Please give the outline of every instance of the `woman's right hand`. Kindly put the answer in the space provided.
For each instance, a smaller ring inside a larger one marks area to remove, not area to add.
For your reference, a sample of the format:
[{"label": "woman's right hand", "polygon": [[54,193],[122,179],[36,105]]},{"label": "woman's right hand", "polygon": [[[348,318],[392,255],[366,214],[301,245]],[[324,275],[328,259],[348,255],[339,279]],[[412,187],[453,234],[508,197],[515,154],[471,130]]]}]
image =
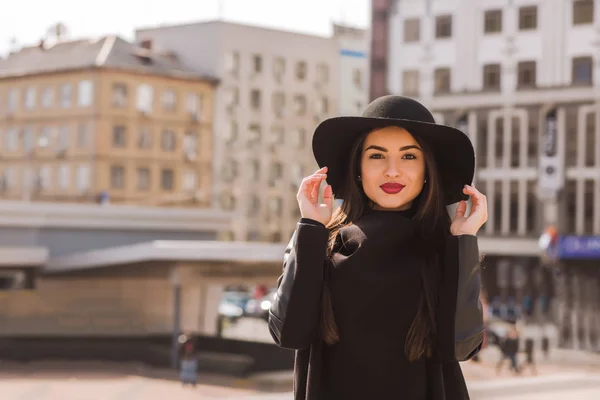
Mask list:
[{"label": "woman's right hand", "polygon": [[324,167],[313,174],[303,179],[297,194],[297,199],[302,217],[317,221],[325,225],[331,220],[333,208],[333,194],[331,185],[327,185],[324,189],[323,196],[324,203],[319,205],[319,190],[322,181],[326,180],[327,176],[327,167]]}]

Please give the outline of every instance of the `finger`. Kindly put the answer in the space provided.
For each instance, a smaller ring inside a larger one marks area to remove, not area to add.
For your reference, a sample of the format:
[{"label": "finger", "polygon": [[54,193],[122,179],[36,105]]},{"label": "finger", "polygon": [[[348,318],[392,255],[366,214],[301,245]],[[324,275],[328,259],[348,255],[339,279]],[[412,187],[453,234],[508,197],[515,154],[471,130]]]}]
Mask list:
[{"label": "finger", "polygon": [[465,214],[467,209],[467,205],[466,201],[462,200],[464,201],[460,201],[456,209],[455,217],[458,218],[464,217]]},{"label": "finger", "polygon": [[328,209],[332,209],[333,207],[333,194],[332,187],[331,185],[327,185],[324,189],[323,194],[323,199],[324,203]]},{"label": "finger", "polygon": [[316,203],[318,200],[319,190],[323,179],[318,179],[313,182],[313,184],[311,192],[311,200]]},{"label": "finger", "polygon": [[326,173],[328,169],[329,168],[325,166],[325,167],[322,168],[316,171],[313,175],[319,174]]}]

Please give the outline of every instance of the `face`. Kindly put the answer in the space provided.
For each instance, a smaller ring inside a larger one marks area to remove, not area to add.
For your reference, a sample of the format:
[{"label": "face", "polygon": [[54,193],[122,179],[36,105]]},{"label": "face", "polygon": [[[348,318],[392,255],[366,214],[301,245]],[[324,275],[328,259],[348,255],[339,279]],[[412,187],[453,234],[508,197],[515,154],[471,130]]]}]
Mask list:
[{"label": "face", "polygon": [[366,138],[362,149],[361,162],[361,181],[363,189],[368,198],[374,203],[376,209],[395,210],[406,210],[410,208],[414,199],[420,194],[423,188],[425,179],[425,161],[423,153],[415,138],[405,129],[398,127],[387,127],[371,132]]}]

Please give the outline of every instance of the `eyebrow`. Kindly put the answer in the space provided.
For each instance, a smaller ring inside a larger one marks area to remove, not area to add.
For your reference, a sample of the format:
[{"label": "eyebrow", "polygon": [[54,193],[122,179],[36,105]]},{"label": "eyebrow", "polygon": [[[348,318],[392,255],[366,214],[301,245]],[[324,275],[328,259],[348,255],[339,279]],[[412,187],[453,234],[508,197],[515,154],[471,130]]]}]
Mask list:
[{"label": "eyebrow", "polygon": [[[371,149],[380,151],[385,152],[389,151],[385,148],[380,146],[374,145],[372,145],[368,147],[364,150],[366,151]],[[401,151],[409,150],[410,149],[414,149],[421,150],[421,148],[419,146],[415,145],[406,145],[408,146],[404,146],[399,149]]]}]

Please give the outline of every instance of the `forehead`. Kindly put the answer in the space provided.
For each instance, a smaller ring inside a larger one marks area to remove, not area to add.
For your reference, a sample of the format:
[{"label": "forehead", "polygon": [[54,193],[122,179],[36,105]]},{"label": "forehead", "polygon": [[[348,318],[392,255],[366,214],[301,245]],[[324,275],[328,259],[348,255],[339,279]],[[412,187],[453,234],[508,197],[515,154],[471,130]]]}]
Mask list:
[{"label": "forehead", "polygon": [[364,147],[365,148],[371,145],[379,145],[385,147],[385,143],[391,144],[395,147],[400,147],[408,145],[417,145],[418,143],[414,137],[406,129],[399,127],[391,126],[375,130],[368,134],[365,140]]}]

